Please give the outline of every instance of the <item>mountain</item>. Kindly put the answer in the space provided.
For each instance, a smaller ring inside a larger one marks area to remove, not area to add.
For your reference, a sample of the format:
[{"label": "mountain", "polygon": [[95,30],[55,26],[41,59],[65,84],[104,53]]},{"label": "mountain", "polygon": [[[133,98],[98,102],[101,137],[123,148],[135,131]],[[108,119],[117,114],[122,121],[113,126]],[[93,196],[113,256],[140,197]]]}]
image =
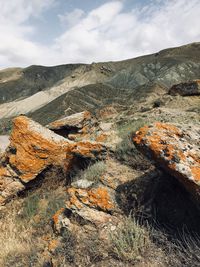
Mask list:
[{"label": "mountain", "polygon": [[150,95],[156,97],[157,94],[163,94],[167,92],[172,85],[183,82],[199,78],[200,68],[200,43],[194,43],[183,46],[163,50],[157,53],[136,58],[117,62],[107,62],[87,64],[71,64],[52,67],[36,66],[31,66],[25,69],[19,68],[0,70],[0,123],[6,128],[11,118],[20,114],[26,114],[31,117],[44,124],[48,123],[61,117],[85,110],[85,109],[94,112],[110,104],[126,108],[142,99],[146,99]]}]

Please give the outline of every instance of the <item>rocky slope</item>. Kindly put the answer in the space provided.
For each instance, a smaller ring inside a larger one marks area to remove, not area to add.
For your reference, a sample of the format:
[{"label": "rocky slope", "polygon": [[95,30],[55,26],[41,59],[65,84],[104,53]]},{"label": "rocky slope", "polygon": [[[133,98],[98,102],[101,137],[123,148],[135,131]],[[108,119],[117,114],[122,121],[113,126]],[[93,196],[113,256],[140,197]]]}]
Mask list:
[{"label": "rocky slope", "polygon": [[34,66],[24,69],[9,69],[0,72],[1,94],[0,114],[1,118],[1,132],[11,134],[0,137],[0,241],[3,245],[0,251],[0,266],[68,267],[143,266],[153,267],[157,266],[196,267],[200,265],[200,216],[199,205],[200,143],[200,101],[199,88],[200,66],[200,43],[194,43],[183,47],[168,49],[155,54],[119,62],[67,65],[49,68]]}]

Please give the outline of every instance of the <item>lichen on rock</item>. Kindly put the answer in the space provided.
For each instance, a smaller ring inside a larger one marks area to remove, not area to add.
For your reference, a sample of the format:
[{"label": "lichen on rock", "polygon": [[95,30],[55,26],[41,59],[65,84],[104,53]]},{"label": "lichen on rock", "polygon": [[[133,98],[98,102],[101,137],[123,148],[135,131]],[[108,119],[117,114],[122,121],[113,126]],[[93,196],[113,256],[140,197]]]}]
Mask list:
[{"label": "lichen on rock", "polygon": [[170,124],[157,122],[152,125],[142,127],[133,137],[133,141],[137,148],[141,151],[149,158],[154,161],[157,166],[164,169],[171,174],[179,179],[189,191],[193,194],[195,198],[200,198],[200,161],[199,144],[200,128],[193,126],[178,126]]},{"label": "lichen on rock", "polygon": [[[39,174],[50,166],[54,166],[62,168],[64,173],[67,175],[72,168],[74,163],[85,159],[90,160],[102,159],[106,157],[106,153],[107,149],[104,145],[97,142],[84,141],[76,142],[71,141],[68,139],[58,135],[46,128],[25,116],[19,116],[13,120],[13,129],[10,138],[10,144],[3,157],[5,167],[1,167],[0,172],[0,176],[3,185],[8,176],[11,180],[10,184],[12,184],[14,177],[24,188],[24,185],[37,178]],[[4,189],[1,190],[1,195],[4,195]]]}]

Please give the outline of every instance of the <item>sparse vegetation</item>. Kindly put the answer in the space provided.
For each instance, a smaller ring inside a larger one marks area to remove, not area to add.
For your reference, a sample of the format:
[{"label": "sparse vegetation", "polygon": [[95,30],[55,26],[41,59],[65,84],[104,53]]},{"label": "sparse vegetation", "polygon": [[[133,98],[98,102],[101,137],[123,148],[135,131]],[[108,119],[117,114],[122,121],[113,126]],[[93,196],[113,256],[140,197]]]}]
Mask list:
[{"label": "sparse vegetation", "polygon": [[145,122],[141,123],[141,122],[133,126],[132,128],[132,124],[127,125],[124,127],[120,128],[119,133],[119,134],[122,138],[122,140],[116,147],[115,151],[115,155],[118,160],[123,162],[128,165],[136,169],[143,170],[148,169],[150,165],[149,161],[137,150],[133,143],[131,139],[132,135],[131,133],[136,131],[145,124],[143,123]]},{"label": "sparse vegetation", "polygon": [[1,230],[0,235],[0,243],[5,245],[1,246],[0,254],[0,266],[11,267],[19,267],[32,266],[36,267],[43,266],[44,260],[42,252],[47,244],[44,240],[45,235],[50,237],[53,233],[52,232],[51,222],[53,214],[62,207],[64,207],[65,195],[63,187],[60,187],[58,180],[55,179],[56,172],[52,172],[46,173],[47,178],[48,176],[52,177],[51,182],[49,180],[43,181],[43,185],[35,190],[34,192],[27,192],[23,199],[18,202],[17,199],[14,204],[9,206],[9,212],[3,211],[0,214],[1,215],[0,226]]},{"label": "sparse vegetation", "polygon": [[33,194],[35,195],[30,195],[25,199],[22,212],[22,217],[28,219],[26,220],[30,220],[31,218],[37,214],[38,210],[39,203],[40,199],[40,196],[37,194]]},{"label": "sparse vegetation", "polygon": [[17,216],[19,216],[15,213],[15,209],[14,212],[5,216],[4,219],[1,219],[0,224],[1,231],[0,232],[0,241],[2,245],[0,251],[0,266],[10,267],[11,266],[19,267],[28,266],[32,266],[33,262],[39,261],[37,254],[40,250],[40,245],[35,238],[32,237],[33,229],[31,225],[18,221]]},{"label": "sparse vegetation", "polygon": [[138,120],[126,122],[119,125],[118,128],[117,127],[119,137],[123,138],[122,139],[128,135],[135,132],[140,128],[146,124],[147,124],[147,121],[140,119],[138,119]]},{"label": "sparse vegetation", "polygon": [[50,224],[52,217],[56,212],[58,210],[63,207],[64,207],[65,195],[66,194],[59,194],[61,193],[57,191],[51,192],[49,191],[45,192],[37,191],[33,193],[28,195],[24,201],[23,207],[22,211],[20,215],[20,220],[25,221],[32,225],[33,227],[38,228],[43,228],[43,232],[44,230],[46,225]]},{"label": "sparse vegetation", "polygon": [[106,163],[103,161],[99,161],[93,164],[94,165],[90,165],[84,170],[80,171],[78,175],[75,178],[75,180],[82,179],[90,181],[94,181],[94,182],[98,181],[100,177],[104,174],[105,174],[106,170]]},{"label": "sparse vegetation", "polygon": [[59,248],[57,248],[55,252],[57,256],[63,259],[59,260],[66,264],[69,263],[73,263],[75,258],[75,250],[76,240],[75,235],[72,234],[69,230],[65,228],[62,232],[61,244]]},{"label": "sparse vegetation", "polygon": [[177,242],[177,245],[176,250],[178,258],[181,263],[180,266],[183,265],[187,267],[193,266],[194,267],[200,266],[200,238],[198,235],[194,236],[190,235],[192,234],[187,235],[183,232],[182,232],[180,241]]},{"label": "sparse vegetation", "polygon": [[125,219],[124,219],[123,223],[119,226],[115,232],[110,234],[111,244],[111,249],[114,254],[120,259],[122,259],[126,261],[134,262],[138,261],[142,259],[142,255],[149,249],[150,245],[150,239],[148,231],[137,222],[133,217],[130,216]]}]

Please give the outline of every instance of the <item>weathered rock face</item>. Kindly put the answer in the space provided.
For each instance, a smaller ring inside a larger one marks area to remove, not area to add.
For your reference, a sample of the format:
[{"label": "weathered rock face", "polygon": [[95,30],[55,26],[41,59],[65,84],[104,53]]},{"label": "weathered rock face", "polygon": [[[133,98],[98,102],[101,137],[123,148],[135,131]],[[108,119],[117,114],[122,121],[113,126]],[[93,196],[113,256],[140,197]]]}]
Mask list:
[{"label": "weathered rock face", "polygon": [[200,133],[200,129],[194,126],[182,127],[177,127],[173,125],[169,124],[156,122],[155,124],[149,126],[145,126],[140,129],[133,137],[133,141],[136,146],[140,150],[149,158],[154,161],[157,166],[161,167],[171,174],[176,177],[181,181],[188,191],[192,193],[195,198],[200,199]]},{"label": "weathered rock face", "polygon": [[91,225],[106,233],[107,237],[110,226],[114,227],[120,222],[123,212],[121,208],[122,199],[124,199],[123,188],[126,188],[126,183],[133,181],[138,174],[137,171],[121,165],[117,161],[108,160],[106,167],[106,172],[95,181],[87,180],[83,178],[77,181],[73,182],[69,188],[67,188],[67,199],[65,207],[56,213],[53,218],[55,228],[58,232],[63,228],[67,228],[70,230],[79,224],[72,218],[79,218],[81,232],[82,230],[82,225]]},{"label": "weathered rock face", "polygon": [[86,111],[78,113],[72,115],[53,122],[46,126],[49,128],[49,129],[60,135],[67,137],[69,137],[69,134],[76,134],[78,133],[83,134],[88,132],[97,122],[90,112]]},{"label": "weathered rock face", "polygon": [[[85,158],[92,159],[105,158],[106,154],[106,149],[101,143],[85,141],[77,142],[73,142],[50,131],[39,124],[24,116],[19,116],[13,120],[13,130],[10,139],[10,145],[2,159],[0,173],[1,184],[4,185],[7,180],[9,177],[10,181],[6,183],[13,185],[14,177],[20,184],[19,188],[23,189],[25,184],[33,180],[44,170],[49,166],[58,166],[63,168],[64,172],[68,174],[74,162],[80,161]],[[5,187],[1,186],[1,195],[4,195]],[[17,188],[16,191],[20,191]]]},{"label": "weathered rock face", "polygon": [[178,84],[174,85],[170,88],[169,93],[171,95],[178,95],[185,96],[200,95],[200,80],[194,80],[194,81],[183,83]]},{"label": "weathered rock face", "polygon": [[24,116],[20,116],[13,120],[13,130],[10,139],[10,147],[7,153],[8,161],[11,167],[16,170],[20,179],[21,180],[26,183],[32,180],[43,170],[48,166],[52,164],[61,165],[65,163],[65,167],[67,168],[67,163],[71,160],[73,156],[69,154],[66,162],[66,153],[69,151],[70,141],[62,137],[55,134],[49,130],[43,127],[39,124],[31,120]]}]

